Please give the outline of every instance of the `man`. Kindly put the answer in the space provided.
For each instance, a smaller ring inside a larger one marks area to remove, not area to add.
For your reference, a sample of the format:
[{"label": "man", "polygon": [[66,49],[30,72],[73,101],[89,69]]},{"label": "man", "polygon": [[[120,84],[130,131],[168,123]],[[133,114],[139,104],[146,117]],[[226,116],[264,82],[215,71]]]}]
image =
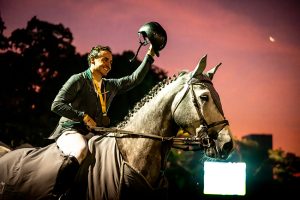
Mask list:
[{"label": "man", "polygon": [[123,93],[131,89],[140,83],[146,75],[151,65],[154,61],[155,53],[150,43],[148,51],[139,67],[130,75],[117,79],[107,79],[103,78],[110,72],[113,58],[110,47],[100,45],[93,47],[88,56],[89,69],[79,74],[72,75],[59,91],[52,104],[51,110],[61,116],[59,122],[50,139],[56,139],[57,146],[63,153],[68,158],[62,166],[59,173],[60,180],[58,184],[66,184],[65,181],[71,182],[77,171],[80,165],[86,157],[88,151],[87,140],[85,135],[89,133],[88,129],[97,126],[109,127],[109,120],[107,112],[112,101],[116,94]]}]

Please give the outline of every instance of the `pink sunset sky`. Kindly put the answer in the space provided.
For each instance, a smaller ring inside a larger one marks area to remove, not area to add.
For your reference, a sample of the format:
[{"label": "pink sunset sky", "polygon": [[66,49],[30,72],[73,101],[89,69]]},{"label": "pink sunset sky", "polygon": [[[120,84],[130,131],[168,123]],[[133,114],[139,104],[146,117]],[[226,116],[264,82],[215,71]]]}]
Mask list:
[{"label": "pink sunset sky", "polygon": [[[220,95],[225,114],[229,121],[234,135],[238,138],[251,133],[268,134],[273,134],[273,149],[281,148],[286,151],[300,155],[300,119],[299,115],[300,83],[299,73],[300,69],[300,3],[296,0],[253,0],[249,1],[233,0],[182,0],[154,0],[150,1],[138,0],[0,0],[0,7],[1,15],[7,28],[4,33],[8,35],[17,28],[25,28],[28,21],[34,16],[41,20],[56,24],[61,23],[72,31],[74,39],[73,43],[79,53],[87,53],[91,47],[97,44],[110,45],[115,53],[121,53],[126,50],[136,50],[138,46],[138,29],[145,23],[151,21],[157,21],[164,27],[168,35],[168,42],[160,57],[156,58],[155,65],[167,71],[169,76],[176,74],[182,70],[192,70],[203,55],[208,54],[208,69],[221,62],[223,63],[214,79],[214,85]],[[139,55],[140,60],[146,49],[145,47]]]}]

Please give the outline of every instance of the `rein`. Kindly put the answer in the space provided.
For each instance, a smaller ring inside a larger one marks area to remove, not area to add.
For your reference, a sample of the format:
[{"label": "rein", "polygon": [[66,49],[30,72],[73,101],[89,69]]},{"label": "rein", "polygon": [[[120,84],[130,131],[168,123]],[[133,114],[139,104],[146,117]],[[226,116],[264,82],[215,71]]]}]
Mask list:
[{"label": "rein", "polygon": [[[201,138],[194,137],[190,138],[186,137],[173,137],[175,136],[169,137],[165,137],[151,134],[143,133],[139,133],[131,131],[122,130],[117,128],[93,127],[95,128],[92,128],[93,133],[106,137],[124,138],[129,136],[133,136],[152,139],[157,140],[162,142],[169,141],[173,142],[172,147],[172,148],[181,149],[187,151],[195,151],[203,149],[201,146],[202,142]],[[194,147],[192,146],[197,146],[199,147]],[[186,146],[181,146],[184,145]]]},{"label": "rein", "polygon": [[[165,137],[152,134],[143,133],[139,133],[131,131],[128,131],[116,128],[115,128],[95,127],[93,128],[92,129],[93,133],[96,132],[96,134],[100,133],[99,135],[104,135],[102,136],[110,137],[123,138],[129,135],[134,136],[140,137],[153,139],[161,141],[170,141],[174,139],[176,137]],[[102,133],[103,131],[103,134]]]}]

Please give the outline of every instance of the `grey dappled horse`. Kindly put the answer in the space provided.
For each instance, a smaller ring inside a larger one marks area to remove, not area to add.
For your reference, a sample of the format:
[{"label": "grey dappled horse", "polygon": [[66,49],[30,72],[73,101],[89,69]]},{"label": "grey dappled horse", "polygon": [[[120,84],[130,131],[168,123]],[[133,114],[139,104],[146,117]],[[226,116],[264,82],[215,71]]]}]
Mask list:
[{"label": "grey dappled horse", "polygon": [[[125,120],[115,128],[95,129],[99,134],[89,139],[89,154],[81,166],[73,183],[60,199],[87,199],[91,200],[108,199],[164,199],[167,195],[167,183],[164,173],[168,153],[173,146],[191,149],[198,149],[204,151],[207,157],[226,160],[233,149],[233,140],[228,122],[225,118],[219,97],[211,81],[219,65],[205,73],[206,57],[205,55],[193,72],[183,73],[177,77],[171,78],[159,84],[143,99],[138,103]],[[31,148],[9,152],[0,158],[0,179],[2,191],[0,198],[9,199],[54,199],[60,197],[52,194],[59,176],[57,175],[65,157],[57,148],[55,143],[43,148]],[[180,127],[189,133],[193,137],[187,138],[175,138]]]}]

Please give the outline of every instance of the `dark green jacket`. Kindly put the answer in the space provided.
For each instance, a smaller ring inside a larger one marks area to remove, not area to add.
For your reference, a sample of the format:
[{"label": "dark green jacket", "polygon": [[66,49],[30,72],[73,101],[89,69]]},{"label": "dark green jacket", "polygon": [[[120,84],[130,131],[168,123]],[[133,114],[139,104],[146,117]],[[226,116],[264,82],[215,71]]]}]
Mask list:
[{"label": "dark green jacket", "polygon": [[[87,134],[87,130],[83,123],[83,115],[88,114],[97,124],[97,126],[102,126],[102,111],[99,98],[94,88],[91,71],[88,69],[85,71],[78,74],[72,75],[59,91],[52,104],[51,110],[61,116],[62,116],[56,128],[49,138],[54,139],[58,138],[61,134],[63,130],[70,129],[75,129],[83,134]],[[107,112],[114,97],[118,94],[124,93],[136,86],[144,79],[151,65],[154,61],[152,57],[148,55],[146,55],[142,63],[131,75],[116,79],[107,79],[103,78],[102,87],[104,86],[107,93],[106,100],[107,98]]]}]

